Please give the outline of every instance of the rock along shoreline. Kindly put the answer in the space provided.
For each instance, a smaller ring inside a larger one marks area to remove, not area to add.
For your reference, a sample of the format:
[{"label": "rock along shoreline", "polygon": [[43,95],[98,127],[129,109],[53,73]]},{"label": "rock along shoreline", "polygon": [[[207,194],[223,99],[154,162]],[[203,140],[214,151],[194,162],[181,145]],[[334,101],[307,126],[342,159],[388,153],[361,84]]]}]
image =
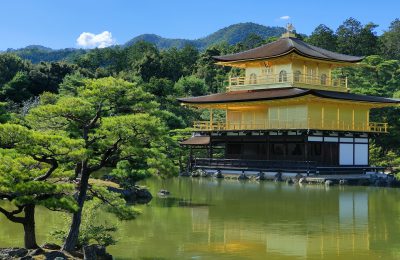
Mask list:
[{"label": "rock along shoreline", "polygon": [[400,187],[400,183],[393,175],[385,174],[378,174],[336,175],[319,175],[307,176],[306,174],[294,173],[270,172],[246,173],[223,173],[219,170],[215,171],[208,171],[197,169],[189,173],[181,174],[182,177],[203,178],[211,178],[244,181],[264,181],[283,182],[291,185],[296,184],[302,185],[309,184],[313,184],[329,186],[338,185],[366,186],[387,187]]}]

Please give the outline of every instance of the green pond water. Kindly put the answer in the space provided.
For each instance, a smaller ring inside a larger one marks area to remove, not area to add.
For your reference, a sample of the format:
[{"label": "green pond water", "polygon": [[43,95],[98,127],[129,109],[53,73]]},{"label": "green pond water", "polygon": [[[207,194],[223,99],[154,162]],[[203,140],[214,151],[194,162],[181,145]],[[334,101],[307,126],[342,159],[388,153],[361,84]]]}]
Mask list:
[{"label": "green pond water", "polygon": [[[391,188],[359,187],[328,187],[313,185],[300,186],[269,182],[241,182],[229,180],[177,178],[169,180],[148,180],[142,184],[147,185],[154,195],[161,189],[168,189],[172,194],[167,198],[155,198],[147,205],[138,206],[143,214],[133,221],[119,222],[110,215],[105,213],[99,217],[118,224],[119,229],[116,235],[119,241],[117,245],[109,247],[108,251],[118,259],[364,259],[400,259],[400,190]],[[48,233],[63,222],[61,214],[38,208],[37,221],[38,242],[55,241]],[[0,247],[22,246],[22,227],[9,222],[0,215]]]}]

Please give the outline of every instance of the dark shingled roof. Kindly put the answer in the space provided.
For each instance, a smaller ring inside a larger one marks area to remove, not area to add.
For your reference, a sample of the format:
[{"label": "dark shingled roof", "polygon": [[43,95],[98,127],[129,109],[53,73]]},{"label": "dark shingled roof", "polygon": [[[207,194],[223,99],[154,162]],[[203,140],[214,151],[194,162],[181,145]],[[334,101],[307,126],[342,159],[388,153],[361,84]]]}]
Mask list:
[{"label": "dark shingled roof", "polygon": [[322,90],[302,89],[293,87],[291,88],[282,88],[261,90],[245,91],[238,91],[201,96],[184,98],[179,98],[178,101],[189,104],[201,104],[224,103],[237,102],[256,101],[280,99],[290,98],[308,95],[310,94],[318,97],[335,99],[356,101],[376,103],[385,103],[400,104],[400,101],[393,99],[380,97],[363,95],[341,92],[326,91]]},{"label": "dark shingled roof", "polygon": [[268,44],[252,49],[238,53],[220,56],[214,56],[213,58],[217,61],[224,62],[239,61],[254,60],[265,59],[283,56],[292,52],[294,52],[302,56],[316,59],[333,61],[342,62],[357,62],[361,61],[364,57],[361,57],[346,55],[333,52],[308,44],[296,38],[288,37],[286,38],[281,38],[278,40]]},{"label": "dark shingled roof", "polygon": [[181,142],[179,143],[182,145],[208,145],[210,142],[210,137],[208,136],[195,136]]}]

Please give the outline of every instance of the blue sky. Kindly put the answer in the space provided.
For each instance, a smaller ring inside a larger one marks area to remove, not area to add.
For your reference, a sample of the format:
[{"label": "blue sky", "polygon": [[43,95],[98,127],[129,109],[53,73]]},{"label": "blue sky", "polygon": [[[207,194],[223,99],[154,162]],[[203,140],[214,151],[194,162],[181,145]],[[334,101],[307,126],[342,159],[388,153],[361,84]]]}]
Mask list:
[{"label": "blue sky", "polygon": [[345,0],[294,1],[290,0],[281,1],[261,0],[204,0],[200,1],[188,0],[141,0],[137,1],[109,0],[10,0],[1,2],[0,9],[0,50],[23,47],[32,44],[38,44],[54,48],[79,47],[77,40],[82,33],[88,32],[80,37],[81,46],[92,47],[102,41],[104,46],[116,43],[121,45],[133,37],[143,33],[155,33],[164,37],[196,39],[207,35],[223,27],[240,22],[253,22],[265,25],[276,26],[284,26],[288,21],[279,17],[288,16],[298,32],[310,34],[317,25],[323,23],[335,30],[347,17],[354,17],[363,23],[374,22],[380,26],[376,30],[378,34],[382,33],[395,18],[400,18],[400,1],[390,0],[371,1]]}]

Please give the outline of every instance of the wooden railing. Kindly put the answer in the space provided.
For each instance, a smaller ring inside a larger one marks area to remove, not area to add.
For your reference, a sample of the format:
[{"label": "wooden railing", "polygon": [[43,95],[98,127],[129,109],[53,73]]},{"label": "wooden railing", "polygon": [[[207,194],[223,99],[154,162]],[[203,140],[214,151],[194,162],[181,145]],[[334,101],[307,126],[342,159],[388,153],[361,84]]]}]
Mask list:
[{"label": "wooden railing", "polygon": [[334,78],[311,75],[303,74],[293,74],[287,73],[286,75],[274,74],[262,76],[252,77],[233,77],[229,78],[228,82],[227,91],[247,90],[256,89],[260,89],[265,88],[265,85],[283,85],[288,84],[303,86],[314,89],[329,90],[333,91],[348,92],[347,78]]},{"label": "wooden railing", "polygon": [[268,171],[309,173],[316,175],[360,174],[364,174],[367,172],[378,172],[383,173],[385,168],[384,167],[366,166],[320,166],[324,164],[313,161],[299,161],[277,160],[259,160],[237,159],[225,159],[203,158],[194,158],[191,163],[194,168],[206,169],[221,170],[264,171]]},{"label": "wooden railing", "polygon": [[285,171],[316,172],[315,170],[317,163],[314,161],[288,161],[276,160],[253,160],[245,159],[247,160],[239,159],[224,159],[202,158],[194,158],[191,165],[195,168],[200,168],[223,169],[229,169],[256,170],[265,169],[272,170]]},{"label": "wooden railing", "polygon": [[194,129],[199,131],[240,130],[280,130],[287,129],[291,130],[302,129],[328,130],[349,131],[374,132],[384,133],[388,133],[388,123],[382,123],[373,122],[365,123],[355,123],[343,121],[321,121],[317,122],[310,119],[306,120],[294,120],[290,121],[274,120],[269,120],[253,122],[252,121],[242,122],[225,122],[217,121],[213,122],[207,121],[198,121],[194,122]]}]

